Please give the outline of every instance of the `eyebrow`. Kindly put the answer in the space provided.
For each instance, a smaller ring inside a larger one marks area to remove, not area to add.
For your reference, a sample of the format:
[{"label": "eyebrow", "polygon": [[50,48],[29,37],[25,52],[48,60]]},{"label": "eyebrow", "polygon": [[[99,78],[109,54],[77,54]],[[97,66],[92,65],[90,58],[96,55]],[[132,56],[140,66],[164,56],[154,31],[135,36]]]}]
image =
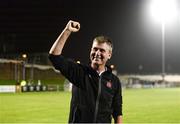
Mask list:
[{"label": "eyebrow", "polygon": [[92,49],[98,49],[102,51],[105,51],[105,49],[96,47],[92,47]]}]

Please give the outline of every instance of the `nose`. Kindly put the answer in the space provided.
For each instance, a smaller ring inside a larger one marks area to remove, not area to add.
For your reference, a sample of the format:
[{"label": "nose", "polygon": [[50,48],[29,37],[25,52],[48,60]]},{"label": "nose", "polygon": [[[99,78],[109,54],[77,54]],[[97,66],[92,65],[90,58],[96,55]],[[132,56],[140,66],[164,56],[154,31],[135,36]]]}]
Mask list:
[{"label": "nose", "polygon": [[96,55],[100,55],[101,53],[100,49],[99,51],[98,49],[95,53]]}]

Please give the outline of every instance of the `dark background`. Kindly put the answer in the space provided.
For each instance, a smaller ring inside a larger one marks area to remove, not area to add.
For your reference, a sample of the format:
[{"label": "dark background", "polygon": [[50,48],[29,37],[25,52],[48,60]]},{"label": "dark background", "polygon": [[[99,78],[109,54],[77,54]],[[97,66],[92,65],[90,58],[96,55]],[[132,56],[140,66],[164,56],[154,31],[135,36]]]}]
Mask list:
[{"label": "dark background", "polygon": [[[4,55],[13,54],[20,54],[25,53],[29,54],[34,53],[47,53],[54,42],[70,19],[79,21],[81,25],[81,30],[77,33],[73,33],[68,40],[63,51],[64,56],[79,60],[84,63],[88,63],[89,59],[89,54],[93,38],[98,35],[107,35],[114,41],[114,47],[113,56],[109,64],[114,64],[120,73],[161,73],[162,49],[161,25],[152,20],[148,12],[149,0],[111,0],[107,1],[89,0],[28,0],[0,0],[0,53]],[[166,25],[165,32],[165,41],[166,73],[180,73],[180,67],[180,17],[170,25]]]}]

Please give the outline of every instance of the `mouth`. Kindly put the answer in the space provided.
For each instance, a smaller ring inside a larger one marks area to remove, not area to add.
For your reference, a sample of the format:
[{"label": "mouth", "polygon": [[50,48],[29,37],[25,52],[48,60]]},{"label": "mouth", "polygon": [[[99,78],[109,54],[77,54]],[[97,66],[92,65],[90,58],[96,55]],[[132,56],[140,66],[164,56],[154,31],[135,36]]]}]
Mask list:
[{"label": "mouth", "polygon": [[101,56],[93,56],[93,59],[91,60],[99,61],[103,59],[103,57]]}]

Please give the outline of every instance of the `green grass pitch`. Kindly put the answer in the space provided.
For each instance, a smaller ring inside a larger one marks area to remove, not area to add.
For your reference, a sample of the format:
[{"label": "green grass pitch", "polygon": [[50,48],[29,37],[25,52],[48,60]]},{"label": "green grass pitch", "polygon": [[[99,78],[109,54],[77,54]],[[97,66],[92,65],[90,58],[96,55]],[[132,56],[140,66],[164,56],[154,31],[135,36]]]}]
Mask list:
[{"label": "green grass pitch", "polygon": [[[67,92],[32,92],[30,93],[0,93],[0,123],[58,123],[62,122],[63,123],[67,123],[68,118],[69,108],[71,93]],[[123,89],[123,122],[126,123],[180,123],[180,88],[164,88],[160,89]]]}]

